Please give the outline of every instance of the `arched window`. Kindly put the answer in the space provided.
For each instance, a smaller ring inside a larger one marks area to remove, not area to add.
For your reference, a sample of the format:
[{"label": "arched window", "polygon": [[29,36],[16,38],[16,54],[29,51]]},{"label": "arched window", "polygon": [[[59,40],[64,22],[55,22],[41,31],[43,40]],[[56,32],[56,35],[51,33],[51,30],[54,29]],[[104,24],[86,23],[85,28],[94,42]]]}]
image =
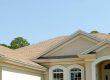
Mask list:
[{"label": "arched window", "polygon": [[75,64],[76,65],[72,65],[68,67],[70,78],[69,76],[69,80],[84,80],[84,67],[83,67],[79,65]]},{"label": "arched window", "polygon": [[77,68],[74,68],[70,70],[71,80],[81,80],[81,69]]},{"label": "arched window", "polygon": [[50,67],[49,72],[49,80],[68,80],[66,79],[67,77],[66,78],[67,74],[67,70],[64,66],[60,65],[57,65]]},{"label": "arched window", "polygon": [[54,70],[53,71],[53,80],[64,80],[64,76],[63,71],[62,69],[56,69]]}]

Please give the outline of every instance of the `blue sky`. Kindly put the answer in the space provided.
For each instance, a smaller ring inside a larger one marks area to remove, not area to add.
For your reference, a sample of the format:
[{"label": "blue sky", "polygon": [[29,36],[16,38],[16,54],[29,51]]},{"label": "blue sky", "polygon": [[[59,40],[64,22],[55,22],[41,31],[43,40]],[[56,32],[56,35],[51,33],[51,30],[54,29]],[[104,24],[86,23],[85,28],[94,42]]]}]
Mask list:
[{"label": "blue sky", "polygon": [[85,31],[88,32],[92,31],[93,30],[97,30],[101,32],[108,33],[110,33],[110,0],[0,0],[0,43],[4,43],[9,44],[12,39],[20,36],[26,38],[31,44],[47,39],[58,36],[63,35],[67,35],[72,33],[80,29]]}]

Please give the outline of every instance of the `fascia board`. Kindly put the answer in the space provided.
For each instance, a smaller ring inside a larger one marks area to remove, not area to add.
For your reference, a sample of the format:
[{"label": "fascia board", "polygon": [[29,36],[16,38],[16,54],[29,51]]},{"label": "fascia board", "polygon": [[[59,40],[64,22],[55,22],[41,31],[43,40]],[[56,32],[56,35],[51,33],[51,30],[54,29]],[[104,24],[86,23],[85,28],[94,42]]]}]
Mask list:
[{"label": "fascia board", "polygon": [[[37,70],[41,71],[45,71],[47,69],[45,67],[41,68],[35,67],[36,66],[28,63],[26,63],[22,61],[17,60],[7,57],[3,56],[5,57],[2,57],[3,62],[8,63],[14,64],[21,65],[24,67],[25,67]],[[36,64],[37,64],[37,63],[36,62]]]},{"label": "fascia board", "polygon": [[101,42],[94,46],[83,52],[80,54],[86,54],[90,53],[90,52],[95,50],[101,46],[103,46],[105,44],[110,43],[110,42],[109,42],[105,40]]},{"label": "fascia board", "polygon": [[35,57],[31,60],[35,60],[35,59],[39,58],[41,56],[42,56],[48,53],[53,50],[62,45],[73,38],[80,34],[84,35],[98,42],[102,41],[101,40],[96,38],[93,36],[81,30],[79,30],[73,34],[69,36],[64,40],[60,43],[59,43],[52,47],[42,52],[41,55],[39,55],[39,57],[37,56],[38,57]]}]

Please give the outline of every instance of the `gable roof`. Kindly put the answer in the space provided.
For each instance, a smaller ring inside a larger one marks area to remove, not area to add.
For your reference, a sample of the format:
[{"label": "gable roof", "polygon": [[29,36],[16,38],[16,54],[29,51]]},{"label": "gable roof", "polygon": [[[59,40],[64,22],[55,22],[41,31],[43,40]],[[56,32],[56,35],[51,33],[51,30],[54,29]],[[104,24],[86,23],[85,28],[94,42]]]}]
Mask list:
[{"label": "gable roof", "polygon": [[[79,30],[73,34],[68,36],[68,37],[63,40],[61,41],[63,42],[61,42],[57,44],[56,44],[45,51],[41,53],[41,56],[45,55],[46,54],[47,54],[53,50],[57,49],[59,47],[68,42],[72,39],[81,34],[82,35],[83,35],[91,39],[95,42],[100,42],[101,40],[93,36],[92,35],[80,30]],[[37,56],[36,58],[38,58]]]},{"label": "gable roof", "polygon": [[102,39],[100,37],[96,38],[98,37],[92,34],[90,34],[80,30],[78,30],[78,31],[71,35],[67,36],[62,36],[47,40],[39,43],[28,46],[21,48],[15,50],[15,51],[24,56],[28,58],[29,59],[35,58],[33,59],[40,57],[40,56],[45,54],[49,52],[49,51],[62,44],[75,37],[80,34],[84,35],[98,42],[100,42]]},{"label": "gable roof", "polygon": [[83,52],[80,54],[87,54],[94,51],[102,46],[106,44],[110,44],[110,41],[109,40],[105,40],[101,42],[100,42],[96,45]]},{"label": "gable roof", "polygon": [[100,42],[95,46],[93,47],[95,48],[92,48],[86,51],[84,54],[89,52],[89,51],[93,50],[101,45],[105,44],[106,43],[105,39],[106,40],[110,41],[110,35],[105,34],[101,33],[91,34],[84,32],[80,30],[75,33],[69,36],[60,36],[55,38],[40,42],[40,43],[35,44],[24,47],[14,50],[1,46],[0,47],[0,56],[3,57],[7,58],[8,59],[15,60],[13,61],[18,62],[22,64],[30,66],[39,70],[40,70],[44,71],[46,68],[38,64],[33,62],[32,60],[33,58],[37,58],[41,56],[42,55],[43,55],[56,48],[60,46],[66,42],[79,35],[80,34],[81,34],[90,38],[97,42]]},{"label": "gable roof", "polygon": [[42,52],[44,52],[48,49],[57,44],[61,42],[66,38],[68,37],[66,36],[60,36],[58,37],[44,41],[43,41],[39,43],[28,46],[21,48],[15,50],[15,51],[23,56],[24,56],[28,59],[32,59],[34,57],[39,57],[40,56]]}]

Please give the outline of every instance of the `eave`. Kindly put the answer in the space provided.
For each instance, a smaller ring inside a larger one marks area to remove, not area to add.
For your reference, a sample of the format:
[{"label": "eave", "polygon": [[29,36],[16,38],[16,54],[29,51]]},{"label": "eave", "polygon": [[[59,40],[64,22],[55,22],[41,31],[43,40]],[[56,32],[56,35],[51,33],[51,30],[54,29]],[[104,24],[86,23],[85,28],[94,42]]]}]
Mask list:
[{"label": "eave", "polygon": [[46,50],[41,53],[41,55],[34,58],[32,60],[38,59],[38,58],[50,53],[53,51],[57,50],[58,48],[62,46],[66,43],[70,41],[77,36],[80,35],[80,34],[85,36],[91,39],[92,39],[93,42],[97,43],[103,41],[99,39],[83,31],[80,30],[78,31],[73,34],[69,36],[67,37],[69,38],[66,38],[61,42],[57,44],[54,46],[53,46]]},{"label": "eave", "polygon": [[61,62],[69,62],[74,61],[72,62],[77,61],[82,61],[82,59],[78,58],[68,58],[64,59],[38,59],[34,60],[34,62],[41,63],[48,63]]},{"label": "eave", "polygon": [[94,61],[96,58],[96,54],[85,54],[81,55],[80,53],[79,57],[85,61]]},{"label": "eave", "polygon": [[[35,71],[33,70],[40,71],[42,72],[43,70],[43,72],[47,70],[47,68],[43,67],[44,68],[39,68],[34,65],[27,63],[26,63],[22,61],[17,60],[3,56],[1,57],[0,58],[0,63],[4,64],[8,64],[21,67],[23,68],[27,68],[32,70]],[[3,66],[2,64],[1,66]]]}]

